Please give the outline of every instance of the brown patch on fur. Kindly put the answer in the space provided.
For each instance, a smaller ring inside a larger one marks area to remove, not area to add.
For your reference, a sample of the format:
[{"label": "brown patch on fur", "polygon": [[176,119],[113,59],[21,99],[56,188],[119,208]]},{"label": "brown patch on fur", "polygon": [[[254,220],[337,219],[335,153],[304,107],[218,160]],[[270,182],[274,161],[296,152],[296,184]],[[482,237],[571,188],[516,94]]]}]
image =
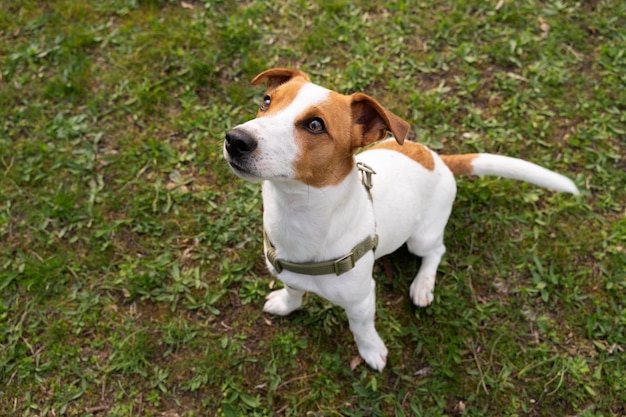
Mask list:
[{"label": "brown patch on fur", "polygon": [[[353,155],[360,148],[383,138],[389,130],[401,144],[411,128],[408,123],[386,109],[371,97],[358,93],[348,96],[330,90],[328,100],[311,107],[302,113],[295,122],[297,140],[299,144],[300,151],[296,164],[297,179],[312,186],[321,187],[339,184],[350,172],[354,165]],[[318,117],[325,121],[326,132],[314,134],[303,128],[307,120]],[[278,94],[284,94],[283,89],[300,89],[301,80],[296,78],[277,89],[272,97],[272,103]],[[430,159],[431,169],[435,166],[429,151],[423,151]],[[421,149],[414,149],[414,153],[420,153]],[[284,99],[279,97],[280,103]],[[294,96],[294,93],[287,93]]]},{"label": "brown patch on fur", "polygon": [[[371,97],[358,93],[348,96],[330,90],[328,100],[311,107],[302,113],[295,122],[296,134],[300,149],[299,156],[295,166],[298,180],[316,187],[335,185],[341,182],[350,172],[354,165],[353,155],[360,148],[383,138],[389,130],[395,137],[397,142],[403,142],[409,131],[410,127],[408,123],[386,109]],[[303,128],[304,123],[314,117],[318,117],[325,121],[326,133],[314,134]],[[434,168],[431,152],[416,144],[419,148],[413,148],[413,154],[424,152],[423,159],[430,157],[430,170]],[[283,89],[290,88],[299,89],[299,79],[294,79],[276,91],[274,96]],[[398,150],[403,148],[398,145]]]},{"label": "brown patch on fur", "polygon": [[[328,100],[311,107],[303,112],[295,122],[296,136],[300,150],[295,166],[298,180],[309,185],[319,188],[339,184],[350,172],[354,164],[353,155],[356,150],[352,147],[350,102],[348,97],[335,92],[331,91]],[[326,132],[314,134],[303,128],[307,121],[315,117],[321,118],[325,122]]]},{"label": "brown patch on fur", "polygon": [[472,154],[450,155],[440,155],[441,158],[455,176],[473,173],[473,167],[472,162],[479,154],[474,153]]},{"label": "brown patch on fur", "polygon": [[430,150],[421,144],[406,141],[403,145],[399,145],[397,142],[389,140],[375,146],[371,149],[386,149],[399,152],[407,156],[420,164],[430,171],[434,170],[434,159]]},{"label": "brown patch on fur", "polygon": [[[290,82],[280,86],[281,87],[273,91],[271,95],[271,105],[266,109],[260,108],[257,114],[257,118],[259,117],[268,116],[279,112],[290,105],[295,99],[299,91],[307,81],[299,78],[300,79],[295,79]],[[269,95],[269,90],[265,93]]]}]

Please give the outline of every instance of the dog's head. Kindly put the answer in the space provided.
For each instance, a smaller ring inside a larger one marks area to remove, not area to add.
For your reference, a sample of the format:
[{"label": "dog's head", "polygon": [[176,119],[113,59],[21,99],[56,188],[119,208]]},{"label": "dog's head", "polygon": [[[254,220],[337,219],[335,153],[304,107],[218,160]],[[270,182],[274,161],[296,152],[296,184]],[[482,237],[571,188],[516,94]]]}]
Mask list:
[{"label": "dog's head", "polygon": [[353,156],[358,149],[384,138],[389,131],[401,145],[409,132],[409,124],[383,107],[374,99],[364,94],[358,93],[346,96],[311,83],[309,77],[299,70],[276,68],[261,73],[252,80],[253,86],[267,82],[267,87],[256,118],[238,126],[227,133],[224,145],[224,156],[236,174],[248,180],[295,180],[314,187],[323,187],[341,182],[354,166]]}]

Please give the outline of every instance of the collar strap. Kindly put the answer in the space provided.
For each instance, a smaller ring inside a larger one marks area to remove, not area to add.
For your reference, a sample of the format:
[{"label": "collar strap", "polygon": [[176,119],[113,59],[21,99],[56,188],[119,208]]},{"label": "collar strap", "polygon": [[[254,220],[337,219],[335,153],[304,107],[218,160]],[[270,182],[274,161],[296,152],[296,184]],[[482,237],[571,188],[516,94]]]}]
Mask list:
[{"label": "collar strap", "polygon": [[279,273],[285,270],[306,275],[320,275],[333,274],[340,275],[354,268],[358,260],[371,250],[375,250],[378,243],[378,236],[370,237],[370,235],[354,247],[350,253],[342,257],[332,260],[319,262],[303,263],[295,263],[277,259],[276,248],[272,245],[264,230],[263,234],[266,250],[266,255],[267,259],[277,271]]}]

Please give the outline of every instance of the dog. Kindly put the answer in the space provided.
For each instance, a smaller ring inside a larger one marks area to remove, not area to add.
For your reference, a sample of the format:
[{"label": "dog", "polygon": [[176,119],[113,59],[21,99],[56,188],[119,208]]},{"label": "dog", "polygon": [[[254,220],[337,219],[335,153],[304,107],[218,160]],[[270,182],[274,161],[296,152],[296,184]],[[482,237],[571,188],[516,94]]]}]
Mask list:
[{"label": "dog", "polygon": [[360,355],[370,367],[381,372],[386,364],[388,352],[375,327],[375,282],[372,275],[375,259],[391,253],[406,243],[410,252],[422,258],[421,266],[410,287],[410,297],[415,305],[423,307],[432,303],[436,272],[444,251],[444,231],[456,193],[455,174],[495,175],[521,180],[559,191],[578,194],[577,186],[566,177],[524,160],[490,154],[439,155],[421,144],[405,140],[410,128],[408,123],[365,94],[343,95],[312,83],[306,73],[295,69],[273,68],[259,74],[252,81],[252,85],[266,84],[266,91],[255,119],[237,126],[225,134],[223,155],[233,172],[245,180],[262,182],[264,249],[268,269],[283,282],[284,288],[272,291],[266,298],[264,312],[284,316],[301,307],[304,293],[310,291],[344,308]]}]

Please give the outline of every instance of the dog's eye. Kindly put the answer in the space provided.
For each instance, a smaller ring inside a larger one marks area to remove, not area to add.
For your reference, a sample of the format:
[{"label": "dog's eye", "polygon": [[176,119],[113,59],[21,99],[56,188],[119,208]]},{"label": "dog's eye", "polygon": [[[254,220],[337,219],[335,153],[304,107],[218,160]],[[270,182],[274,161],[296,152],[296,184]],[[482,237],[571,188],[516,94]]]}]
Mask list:
[{"label": "dog's eye", "polygon": [[315,117],[317,118],[313,118],[306,121],[304,126],[309,132],[314,133],[322,133],[326,132],[326,130],[324,122],[321,118]]},{"label": "dog's eye", "polygon": [[271,99],[269,95],[265,95],[261,104],[260,109],[262,111],[266,111],[269,107],[271,103]]}]

